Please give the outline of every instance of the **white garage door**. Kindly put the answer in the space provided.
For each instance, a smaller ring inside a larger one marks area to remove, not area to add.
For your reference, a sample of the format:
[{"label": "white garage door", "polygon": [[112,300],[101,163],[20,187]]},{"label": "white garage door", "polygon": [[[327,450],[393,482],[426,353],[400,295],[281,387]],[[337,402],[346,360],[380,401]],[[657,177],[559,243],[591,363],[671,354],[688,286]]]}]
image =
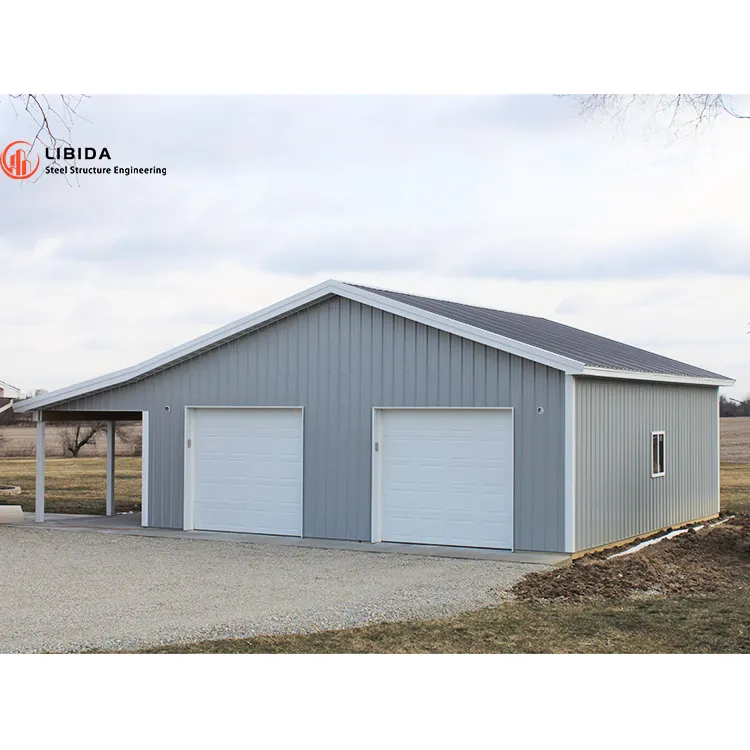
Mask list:
[{"label": "white garage door", "polygon": [[298,409],[193,409],[192,414],[193,528],[200,529],[296,536],[302,536],[302,411]]},{"label": "white garage door", "polygon": [[463,410],[380,410],[381,521],[383,541],[511,549],[513,545],[513,453],[512,414],[510,410],[469,409]]}]

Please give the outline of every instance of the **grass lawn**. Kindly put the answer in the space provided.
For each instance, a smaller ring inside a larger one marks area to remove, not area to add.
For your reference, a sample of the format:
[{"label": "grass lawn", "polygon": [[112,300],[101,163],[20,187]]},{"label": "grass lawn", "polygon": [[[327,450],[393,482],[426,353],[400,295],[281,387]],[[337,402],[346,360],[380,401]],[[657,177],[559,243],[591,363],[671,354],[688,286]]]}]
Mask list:
[{"label": "grass lawn", "polygon": [[[105,514],[106,469],[104,457],[88,458],[48,458],[46,459],[45,486],[45,510],[50,513]],[[33,512],[35,492],[35,458],[0,458],[0,484],[21,486],[22,494],[6,498],[7,502],[21,505],[24,511]],[[116,459],[115,486],[116,512],[140,511],[141,489],[141,457],[118,457]]]}]

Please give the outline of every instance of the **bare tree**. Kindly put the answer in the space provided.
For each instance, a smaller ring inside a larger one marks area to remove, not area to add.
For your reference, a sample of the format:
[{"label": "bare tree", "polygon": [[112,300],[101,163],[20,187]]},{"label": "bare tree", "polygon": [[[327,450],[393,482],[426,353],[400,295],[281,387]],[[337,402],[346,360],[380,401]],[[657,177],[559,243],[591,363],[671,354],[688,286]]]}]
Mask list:
[{"label": "bare tree", "polygon": [[[107,432],[107,421],[98,421],[94,422],[81,422],[61,423],[53,424],[63,456],[78,457],[82,449],[87,445],[96,445],[97,436]],[[131,453],[135,456],[141,455],[142,445],[142,438],[141,431],[137,426],[115,422],[115,437],[123,444],[130,446]]]},{"label": "bare tree", "polygon": [[35,129],[35,133],[31,141],[31,150],[39,144],[54,149],[59,145],[70,146],[69,138],[73,127],[77,120],[86,120],[78,111],[84,100],[89,99],[84,95],[62,95],[50,96],[35,94],[10,94],[8,97],[9,103],[18,119],[22,115],[31,120]]},{"label": "bare tree", "polygon": [[80,452],[86,445],[95,444],[97,436],[106,430],[106,422],[100,421],[92,422],[58,423],[54,426],[57,433],[57,437],[60,444],[63,456],[70,456],[76,459]]},{"label": "bare tree", "polygon": [[142,431],[140,423],[116,423],[115,428],[116,436],[121,443],[129,447],[132,456],[142,456]]},{"label": "bare tree", "polygon": [[655,121],[668,117],[668,128],[676,138],[701,131],[721,116],[728,116],[742,120],[750,120],[750,103],[746,102],[746,110],[739,111],[735,96],[723,94],[673,94],[651,95],[592,94],[575,96],[579,103],[580,116],[606,118],[623,124],[633,112],[644,113]]},{"label": "bare tree", "polygon": [[[84,95],[69,95],[63,94],[52,96],[37,94],[10,94],[7,98],[18,120],[24,119],[33,129],[33,137],[29,136],[30,154],[37,146],[48,149],[48,166],[61,166],[57,156],[59,147],[67,147],[72,145],[70,140],[72,128],[78,120],[89,121],[78,112],[81,105],[88,97]],[[65,179],[69,186],[80,184],[77,175],[72,182],[66,173]],[[42,173],[32,181],[37,182],[44,175]],[[74,157],[73,164],[78,163]]]},{"label": "bare tree", "polygon": [[722,395],[720,397],[720,417],[750,417],[750,395],[746,396],[744,400],[740,400]]},{"label": "bare tree", "polygon": [[645,115],[655,121],[664,119],[668,127],[676,137],[699,131],[713,122],[719,117],[727,115],[737,119],[750,119],[750,107],[744,112],[734,96],[723,94],[675,94],[647,95],[596,94],[575,96],[579,103],[580,115],[588,117],[601,117],[624,123],[628,118],[637,114]]}]

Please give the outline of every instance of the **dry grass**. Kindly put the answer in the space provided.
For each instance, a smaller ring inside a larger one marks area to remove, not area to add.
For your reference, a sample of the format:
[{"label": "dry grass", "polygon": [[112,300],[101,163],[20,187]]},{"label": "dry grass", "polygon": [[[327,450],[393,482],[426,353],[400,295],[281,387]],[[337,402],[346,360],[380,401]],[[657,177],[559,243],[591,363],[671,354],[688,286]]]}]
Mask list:
[{"label": "dry grass", "polygon": [[[50,513],[105,514],[106,467],[104,458],[81,458],[73,459],[47,458],[45,477],[45,510]],[[34,508],[35,486],[35,458],[0,458],[0,483],[21,486],[22,493],[8,499],[15,504],[21,504],[24,511],[32,512]],[[141,490],[141,458],[127,457],[118,457],[116,461],[115,484],[116,512],[140,510]]]},{"label": "dry grass", "polygon": [[174,645],[149,651],[158,653],[534,653],[750,653],[750,598],[729,592],[723,597],[652,597],[607,603],[588,601],[582,603],[556,602],[513,602],[447,619],[416,622],[385,623],[359,628],[305,635],[286,635],[247,639],[233,639]]},{"label": "dry grass", "polygon": [[750,513],[750,464],[721,464],[721,500],[722,510],[732,513]]}]

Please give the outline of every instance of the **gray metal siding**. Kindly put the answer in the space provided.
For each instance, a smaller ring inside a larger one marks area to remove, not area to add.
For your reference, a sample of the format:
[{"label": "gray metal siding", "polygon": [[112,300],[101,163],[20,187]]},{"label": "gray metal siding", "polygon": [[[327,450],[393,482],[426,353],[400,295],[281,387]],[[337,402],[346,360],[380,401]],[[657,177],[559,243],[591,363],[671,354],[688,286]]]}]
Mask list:
[{"label": "gray metal siding", "polygon": [[[717,388],[709,387],[576,378],[576,550],[583,550],[715,514],[719,505],[718,476],[718,429]],[[651,478],[651,432],[665,430],[666,476]]]},{"label": "gray metal siding", "polygon": [[[150,416],[150,523],[156,526],[182,528],[183,504],[184,406],[192,405],[304,406],[304,536],[369,541],[371,521],[371,407],[408,406],[515,406],[515,545],[517,549],[562,551],[564,544],[564,376],[561,372],[347,299],[333,297],[141,380],[67,403],[55,409],[149,410]],[[544,406],[544,415],[536,414],[537,406]]]}]

